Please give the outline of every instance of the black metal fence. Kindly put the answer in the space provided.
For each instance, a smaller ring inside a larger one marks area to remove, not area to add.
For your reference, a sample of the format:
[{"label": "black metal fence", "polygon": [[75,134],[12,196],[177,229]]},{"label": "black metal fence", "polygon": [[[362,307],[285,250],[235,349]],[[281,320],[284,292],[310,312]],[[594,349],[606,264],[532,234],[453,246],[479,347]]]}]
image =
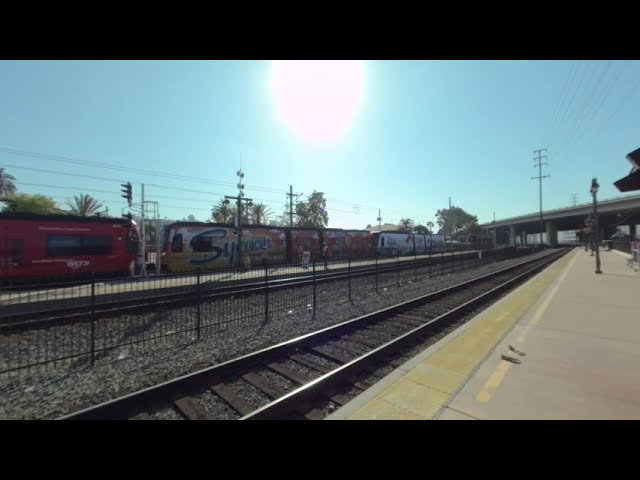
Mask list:
[{"label": "black metal fence", "polygon": [[100,280],[94,279],[86,284],[67,287],[56,285],[33,291],[4,289],[0,294],[0,374],[19,374],[41,368],[74,368],[124,358],[139,350],[183,345],[216,335],[251,328],[260,329],[268,323],[294,314],[311,320],[328,305],[355,299],[364,293],[374,291],[381,292],[435,276],[451,274],[500,259],[523,255],[529,252],[514,248],[476,252],[450,252],[437,255],[358,260],[336,260],[326,263],[312,263],[305,268],[301,265],[269,266],[213,272],[198,272],[186,275],[171,275],[136,279]]}]

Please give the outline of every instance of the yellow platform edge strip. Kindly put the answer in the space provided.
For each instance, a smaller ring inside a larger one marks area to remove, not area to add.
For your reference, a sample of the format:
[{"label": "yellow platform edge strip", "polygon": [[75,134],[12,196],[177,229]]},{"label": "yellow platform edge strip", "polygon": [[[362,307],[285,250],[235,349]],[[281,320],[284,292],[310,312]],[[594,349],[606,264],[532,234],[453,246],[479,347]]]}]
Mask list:
[{"label": "yellow platform edge strip", "polygon": [[348,420],[403,419],[432,419],[447,404],[449,400],[466,382],[501,340],[527,312],[573,259],[578,254],[576,249],[518,288],[513,294],[499,301],[490,312],[485,313],[483,318],[427,358],[402,378],[375,396],[372,400],[347,417]]}]

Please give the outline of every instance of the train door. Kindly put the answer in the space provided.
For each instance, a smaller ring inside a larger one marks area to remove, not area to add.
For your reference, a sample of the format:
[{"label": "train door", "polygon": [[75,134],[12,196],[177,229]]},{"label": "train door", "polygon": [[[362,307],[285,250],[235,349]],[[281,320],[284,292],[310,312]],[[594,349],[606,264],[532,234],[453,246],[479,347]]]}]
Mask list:
[{"label": "train door", "polygon": [[0,230],[0,278],[4,278],[7,276],[8,262],[8,251],[6,247],[8,239],[7,237],[8,229],[9,228],[5,227]]},{"label": "train door", "polygon": [[286,228],[285,231],[285,255],[286,263],[291,264],[293,263],[294,254],[292,253],[293,251],[292,239],[291,230],[290,228]]},{"label": "train door", "polygon": [[24,269],[25,263],[25,244],[24,239],[14,233],[9,232],[8,227],[5,227],[0,236],[0,267],[3,277],[10,277],[17,276]]}]

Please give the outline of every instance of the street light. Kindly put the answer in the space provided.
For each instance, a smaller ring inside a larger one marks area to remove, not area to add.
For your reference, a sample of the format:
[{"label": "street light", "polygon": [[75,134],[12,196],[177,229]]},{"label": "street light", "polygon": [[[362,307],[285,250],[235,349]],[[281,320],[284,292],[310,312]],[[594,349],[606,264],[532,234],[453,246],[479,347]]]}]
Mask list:
[{"label": "street light", "polygon": [[597,207],[597,194],[599,187],[599,185],[596,178],[593,177],[590,192],[593,197],[594,219],[595,236],[594,234],[595,241],[595,245],[594,247],[596,255],[596,269],[595,274],[601,274],[602,272],[600,267],[599,246],[599,227]]}]

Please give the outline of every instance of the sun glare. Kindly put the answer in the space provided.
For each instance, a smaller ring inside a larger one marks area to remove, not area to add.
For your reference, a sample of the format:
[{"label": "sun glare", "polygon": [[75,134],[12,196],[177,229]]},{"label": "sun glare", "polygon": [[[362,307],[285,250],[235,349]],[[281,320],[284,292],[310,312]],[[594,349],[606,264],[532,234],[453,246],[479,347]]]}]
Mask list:
[{"label": "sun glare", "polygon": [[326,142],[342,137],[349,129],[355,117],[363,95],[363,69],[360,61],[274,61],[272,65],[271,78],[271,89],[279,116],[287,126],[307,140],[318,142]]}]

